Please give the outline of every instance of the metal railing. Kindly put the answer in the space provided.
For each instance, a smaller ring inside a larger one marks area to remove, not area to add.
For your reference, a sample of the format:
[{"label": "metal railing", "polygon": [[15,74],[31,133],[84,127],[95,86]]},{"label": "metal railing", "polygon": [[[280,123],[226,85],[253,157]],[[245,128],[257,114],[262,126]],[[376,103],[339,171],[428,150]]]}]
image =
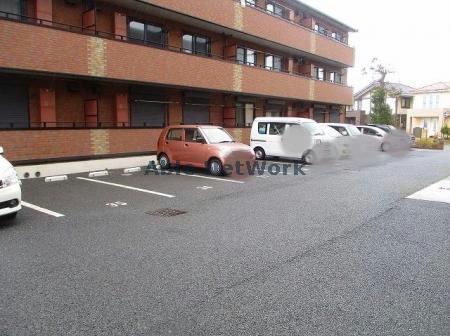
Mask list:
[{"label": "metal railing", "polygon": [[26,130],[41,129],[113,129],[132,128],[136,129],[145,128],[163,128],[168,125],[164,123],[159,124],[143,122],[137,123],[132,121],[130,122],[102,121],[95,122],[89,121],[52,121],[30,122],[0,122],[0,130],[21,130],[28,129]]},{"label": "metal railing", "polygon": [[[0,19],[19,21],[23,23],[41,26],[54,29],[67,31],[80,34],[94,36],[117,41],[121,41],[125,43],[138,44],[154,48],[163,49],[171,51],[199,57],[210,58],[235,63],[255,68],[264,69],[270,71],[284,73],[297,76],[315,79],[312,74],[286,70],[284,65],[280,70],[263,64],[246,64],[236,59],[236,56],[228,58],[222,55],[218,55],[210,52],[206,54],[189,50],[179,46],[175,46],[165,43],[157,43],[139,39],[131,38],[131,37],[109,32],[100,31],[100,30],[82,27],[59,22],[53,21],[22,15],[0,11]],[[254,50],[258,53],[267,54],[265,51]],[[287,56],[282,58],[286,60]],[[346,85],[341,83],[335,83],[339,84]]]},{"label": "metal railing", "polygon": [[[269,15],[272,15],[284,20],[289,21],[289,22],[300,26],[306,28],[311,31],[316,33],[334,40],[338,42],[343,44],[348,45],[348,41],[343,35],[340,39],[336,36],[332,36],[332,32],[325,29],[323,32],[316,30],[312,27],[303,23],[300,21],[291,20],[287,11],[294,10],[286,7],[274,1],[270,2],[279,5],[277,6],[283,7],[283,13],[284,14],[280,15],[269,10],[265,7],[258,5],[256,1],[246,0],[245,1],[246,6],[257,9],[266,13]],[[241,3],[241,0],[234,0],[240,3]]]}]

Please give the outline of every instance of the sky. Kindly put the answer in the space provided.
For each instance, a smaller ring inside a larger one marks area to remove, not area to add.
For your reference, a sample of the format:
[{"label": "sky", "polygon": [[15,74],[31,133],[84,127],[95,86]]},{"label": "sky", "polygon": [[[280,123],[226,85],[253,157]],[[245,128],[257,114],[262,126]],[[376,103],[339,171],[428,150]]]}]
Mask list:
[{"label": "sky", "polygon": [[375,1],[359,0],[300,0],[303,2],[325,13],[358,30],[358,33],[350,33],[350,45],[355,48],[355,67],[348,71],[348,84],[354,87],[356,92],[372,81],[376,77],[362,74],[362,68],[370,64],[372,58],[377,57],[381,62],[394,72],[387,77],[387,81],[398,82],[417,88],[437,82],[443,81],[450,82],[450,0],[429,0],[425,1],[411,0],[379,0]]}]

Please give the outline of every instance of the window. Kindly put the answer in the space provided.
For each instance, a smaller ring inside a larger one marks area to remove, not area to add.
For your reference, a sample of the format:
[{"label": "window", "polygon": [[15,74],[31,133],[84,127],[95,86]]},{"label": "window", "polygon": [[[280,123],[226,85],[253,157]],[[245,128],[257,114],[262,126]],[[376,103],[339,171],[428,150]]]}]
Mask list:
[{"label": "window", "polygon": [[364,134],[374,136],[381,136],[381,134],[375,130],[368,128],[363,128],[364,132]]},{"label": "window", "polygon": [[190,34],[184,34],[183,37],[182,47],[184,52],[188,53],[192,53],[206,55],[210,55],[211,51],[210,49],[211,47],[210,39],[208,37]]},{"label": "window", "polygon": [[176,128],[169,130],[169,131],[167,135],[167,140],[172,140],[181,141],[182,139],[182,133],[183,129],[181,128]]},{"label": "window", "polygon": [[338,41],[343,42],[343,34],[339,32],[332,32],[332,38]]},{"label": "window", "polygon": [[427,98],[426,100],[427,96],[425,94],[422,98],[422,104],[423,108],[426,108]]},{"label": "window", "polygon": [[132,40],[134,40],[157,45],[165,45],[165,33],[162,27],[133,20],[128,23],[128,37]]},{"label": "window", "polygon": [[188,128],[186,129],[185,130],[185,141],[188,142],[197,142],[201,143],[205,141],[205,140],[202,134],[199,129],[195,128]]},{"label": "window", "polygon": [[256,53],[254,50],[245,48],[243,47],[238,47],[236,51],[236,59],[238,63],[253,66],[255,66],[256,62]]},{"label": "window", "polygon": [[208,143],[212,144],[223,143],[234,142],[234,140],[232,137],[225,129],[221,128],[203,128],[202,130],[207,138],[208,139]]},{"label": "window", "polygon": [[345,136],[349,136],[349,134],[346,128],[342,126],[333,125],[329,125],[329,126],[337,131],[342,135]]},{"label": "window", "polygon": [[279,56],[270,55],[266,55],[265,60],[265,65],[266,69],[277,71],[281,71],[282,69],[282,58]]},{"label": "window", "polygon": [[[3,12],[10,14],[14,14],[21,15],[22,13],[22,0],[1,0],[0,3],[0,11]],[[13,15],[9,15],[8,14],[8,18],[20,18]],[[6,17],[7,15],[6,14],[0,13],[0,17]]]},{"label": "window", "polygon": [[314,69],[315,73],[315,78],[319,80],[322,80],[322,82],[325,78],[325,72],[324,68],[319,67],[315,67]]},{"label": "window", "polygon": [[285,17],[285,12],[283,7],[277,4],[272,2],[268,2],[266,6],[266,10],[270,13],[281,17]]},{"label": "window", "polygon": [[407,108],[407,109],[411,108],[411,99],[409,98],[402,97],[401,100],[401,108]]},{"label": "window", "polygon": [[257,0],[245,0],[245,2],[246,4],[252,6],[253,8],[256,4],[255,1]]},{"label": "window", "polygon": [[282,135],[284,132],[286,127],[286,123],[270,123],[269,132],[270,135]]},{"label": "window", "polygon": [[329,75],[329,79],[331,82],[341,84],[342,82],[342,75],[340,73],[336,72],[330,72]]},{"label": "window", "polygon": [[268,124],[264,122],[259,122],[258,125],[258,133],[261,134],[267,134],[267,126]]},{"label": "window", "polygon": [[254,118],[254,110],[255,108],[253,103],[237,103],[236,106],[236,126],[251,126],[252,123]]},{"label": "window", "polygon": [[323,35],[327,35],[327,33],[326,29],[322,26],[318,24],[315,24],[314,30],[319,33]]},{"label": "window", "polygon": [[435,107],[438,108],[439,106],[439,95],[438,93],[435,97]]},{"label": "window", "polygon": [[432,108],[433,106],[433,95],[429,95],[429,108]]}]

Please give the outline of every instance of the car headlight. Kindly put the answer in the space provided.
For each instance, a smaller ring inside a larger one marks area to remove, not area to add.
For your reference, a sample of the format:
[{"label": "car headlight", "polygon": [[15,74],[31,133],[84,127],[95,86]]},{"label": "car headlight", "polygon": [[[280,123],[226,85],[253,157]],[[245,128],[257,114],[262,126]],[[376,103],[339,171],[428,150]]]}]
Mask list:
[{"label": "car headlight", "polygon": [[9,186],[13,185],[20,182],[20,180],[18,177],[17,173],[13,167],[9,168],[4,172],[0,175],[0,188],[5,188]]},{"label": "car headlight", "polygon": [[321,140],[319,139],[315,139],[314,142],[315,145],[321,144]]}]

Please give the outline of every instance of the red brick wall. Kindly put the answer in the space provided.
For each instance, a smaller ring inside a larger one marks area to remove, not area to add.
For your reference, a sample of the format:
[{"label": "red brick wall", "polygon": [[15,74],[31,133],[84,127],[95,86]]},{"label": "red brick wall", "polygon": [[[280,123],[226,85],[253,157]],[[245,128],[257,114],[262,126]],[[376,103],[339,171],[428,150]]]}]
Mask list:
[{"label": "red brick wall", "polygon": [[[232,29],[245,31],[247,33],[301,50],[335,60],[346,65],[353,66],[354,62],[354,49],[350,47],[320,36],[303,27],[267,14],[263,11],[247,6],[243,8],[239,5],[238,1],[228,0],[219,1],[203,0],[190,1],[168,0],[144,0],[147,2],[166,8],[200,18],[207,21],[219,24]],[[311,42],[314,37],[317,37],[315,43]]]},{"label": "red brick wall", "polygon": [[91,151],[91,147],[89,134],[89,130],[31,130],[27,131],[0,131],[1,144],[4,148],[6,159],[13,161],[38,159],[57,158],[62,157],[90,155]]},{"label": "red brick wall", "polygon": [[[248,67],[200,56],[195,56],[111,40],[100,39],[56,30],[0,20],[0,67],[39,70],[60,73],[69,73],[90,76],[103,76],[107,78],[136,81],[220,91],[250,93],[275,97],[308,100],[317,100],[310,97],[310,81],[304,78]],[[352,105],[352,88],[331,85],[322,85],[321,99],[317,101]],[[100,56],[96,55],[100,60],[88,66],[88,44],[94,44],[100,51]],[[339,100],[335,99],[335,91],[341,92],[345,91],[345,95],[339,95]]]},{"label": "red brick wall", "polygon": [[[96,153],[92,143],[92,137],[91,130],[87,129],[81,130],[37,130],[15,131],[0,131],[0,145],[5,149],[5,157],[9,160],[13,161],[30,160],[36,160],[54,158],[65,158],[85,156],[94,156]],[[160,133],[161,129],[107,129],[108,141],[104,144],[109,148],[108,152],[102,154],[115,154],[145,152],[156,150],[156,143]]]},{"label": "red brick wall", "polygon": [[[40,160],[58,158],[64,158],[68,159],[83,156],[95,156],[96,154],[94,146],[92,142],[92,130],[86,129],[81,130],[42,130],[10,131],[0,131],[0,145],[5,149],[5,156],[9,161]],[[104,129],[107,135],[107,139],[105,145],[109,150],[104,155],[120,154],[156,151],[157,147],[157,141],[160,135],[161,129]],[[227,128],[236,140],[244,143],[249,144],[250,136],[250,128]]]}]

